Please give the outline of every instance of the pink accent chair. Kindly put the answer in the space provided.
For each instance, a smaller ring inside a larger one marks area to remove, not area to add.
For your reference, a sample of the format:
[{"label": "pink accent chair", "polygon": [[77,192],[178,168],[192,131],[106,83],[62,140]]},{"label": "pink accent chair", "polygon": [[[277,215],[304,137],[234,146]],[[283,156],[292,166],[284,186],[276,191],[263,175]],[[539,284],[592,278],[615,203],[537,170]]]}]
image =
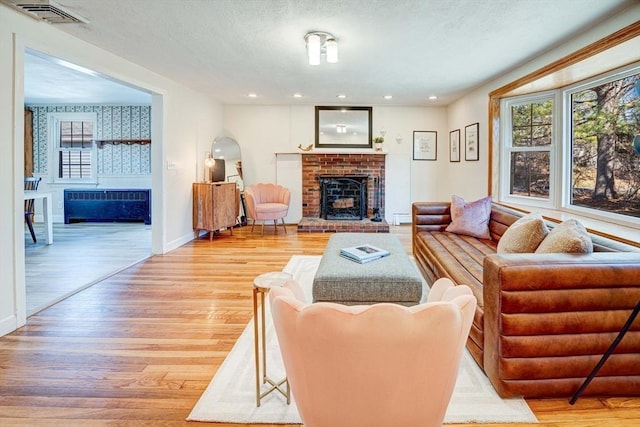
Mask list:
[{"label": "pink accent chair", "polygon": [[283,228],[286,234],[286,227],[284,222],[284,218],[288,212],[290,201],[290,191],[286,188],[276,184],[266,183],[260,183],[246,186],[244,190],[247,210],[247,216],[252,219],[252,232],[255,225],[255,220],[262,221],[262,229],[261,234],[264,235],[264,221],[273,220],[274,226],[274,231],[277,232],[277,220],[281,218]]},{"label": "pink accent chair", "polygon": [[366,306],[347,306],[331,303],[319,303],[309,304],[300,300],[300,292],[293,281],[270,291],[271,311],[289,383],[302,420],[306,427],[323,426],[441,426],[455,385],[458,371],[477,303],[468,286],[454,286],[449,280],[435,282],[427,302],[411,307],[382,303]]}]

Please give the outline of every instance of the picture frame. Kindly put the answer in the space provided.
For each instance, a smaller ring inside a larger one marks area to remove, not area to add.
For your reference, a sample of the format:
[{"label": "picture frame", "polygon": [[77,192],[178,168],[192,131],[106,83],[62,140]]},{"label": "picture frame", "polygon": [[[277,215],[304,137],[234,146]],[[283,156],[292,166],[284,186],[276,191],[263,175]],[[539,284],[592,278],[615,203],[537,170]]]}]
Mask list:
[{"label": "picture frame", "polygon": [[479,161],[479,123],[476,123],[465,126],[465,161]]},{"label": "picture frame", "polygon": [[240,175],[238,174],[234,174],[236,175],[231,175],[227,176],[227,182],[232,182],[236,184],[236,187],[240,190],[238,191],[242,191],[244,190],[244,186],[243,181]]},{"label": "picture frame", "polygon": [[461,157],[460,154],[460,133],[461,133],[460,129],[457,129],[449,132],[449,152],[450,162],[460,162]]},{"label": "picture frame", "polygon": [[413,160],[426,160],[433,161],[437,160],[437,131],[413,131]]}]

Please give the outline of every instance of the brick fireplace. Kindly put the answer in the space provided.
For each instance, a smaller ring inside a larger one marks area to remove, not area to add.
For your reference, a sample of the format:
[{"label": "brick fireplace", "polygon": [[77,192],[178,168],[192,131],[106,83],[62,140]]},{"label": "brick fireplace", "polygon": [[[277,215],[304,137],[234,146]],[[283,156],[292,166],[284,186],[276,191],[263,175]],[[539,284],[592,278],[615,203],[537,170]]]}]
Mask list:
[{"label": "brick fireplace", "polygon": [[[320,231],[381,232],[389,232],[388,223],[383,218],[381,222],[374,222],[370,220],[374,213],[375,208],[379,208],[379,217],[384,218],[385,172],[385,154],[373,153],[302,153],[302,219],[298,226],[298,231]],[[364,176],[366,195],[365,203],[366,209],[365,217],[361,220],[357,219],[342,220],[338,219],[328,220],[321,218],[321,176]]]}]

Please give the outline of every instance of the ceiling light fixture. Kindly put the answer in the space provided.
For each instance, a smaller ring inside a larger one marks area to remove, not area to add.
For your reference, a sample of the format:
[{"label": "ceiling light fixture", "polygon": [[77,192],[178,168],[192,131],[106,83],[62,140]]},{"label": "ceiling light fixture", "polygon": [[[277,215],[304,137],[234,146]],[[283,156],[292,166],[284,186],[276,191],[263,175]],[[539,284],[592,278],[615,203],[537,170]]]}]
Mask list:
[{"label": "ceiling light fixture", "polygon": [[335,37],[330,33],[319,31],[313,31],[306,34],[304,38],[307,46],[309,65],[319,65],[321,56],[324,53],[328,63],[338,63],[338,46]]},{"label": "ceiling light fixture", "polygon": [[341,99],[345,99],[347,96],[344,94],[339,94],[338,93],[337,98]]},{"label": "ceiling light fixture", "polygon": [[384,95],[384,99],[389,100],[393,98],[393,96],[391,95]]},{"label": "ceiling light fixture", "polygon": [[433,95],[432,95],[427,98],[430,100],[437,100],[438,98],[437,96]]}]

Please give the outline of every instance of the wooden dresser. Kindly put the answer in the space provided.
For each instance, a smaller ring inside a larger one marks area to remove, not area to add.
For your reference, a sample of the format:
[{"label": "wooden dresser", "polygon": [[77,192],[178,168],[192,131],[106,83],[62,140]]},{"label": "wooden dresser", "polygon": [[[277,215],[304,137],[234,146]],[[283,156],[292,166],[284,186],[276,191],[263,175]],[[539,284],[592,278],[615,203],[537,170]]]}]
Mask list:
[{"label": "wooden dresser", "polygon": [[213,183],[193,183],[193,227],[196,239],[198,238],[201,230],[205,230],[209,232],[209,237],[211,241],[215,231],[228,227],[232,235],[233,229],[237,222],[239,205],[239,193],[235,183],[217,182]]}]

